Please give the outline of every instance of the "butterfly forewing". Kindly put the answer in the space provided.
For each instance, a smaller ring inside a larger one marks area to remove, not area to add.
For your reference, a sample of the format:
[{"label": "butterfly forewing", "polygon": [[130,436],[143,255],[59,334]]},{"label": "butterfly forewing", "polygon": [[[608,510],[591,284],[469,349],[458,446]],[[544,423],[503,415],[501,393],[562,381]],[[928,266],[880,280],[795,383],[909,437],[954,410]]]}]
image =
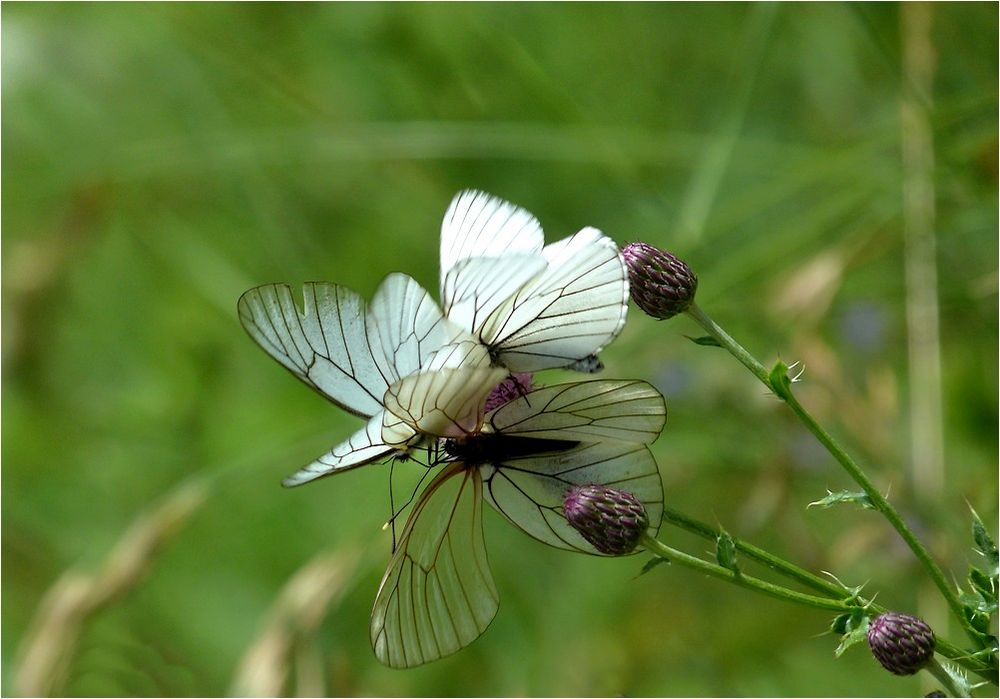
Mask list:
[{"label": "butterfly forewing", "polygon": [[[440,251],[442,286],[449,271],[461,260],[476,257],[498,257],[510,254],[525,253],[538,253],[542,250],[544,235],[539,222],[528,212],[507,202],[480,191],[464,190],[455,195],[446,212],[442,225]],[[447,298],[442,287],[442,298]]]},{"label": "butterfly forewing", "polygon": [[582,443],[565,450],[505,457],[500,461],[480,466],[486,499],[513,524],[538,540],[554,547],[594,554],[600,553],[568,525],[562,514],[562,503],[567,491],[574,485],[600,484],[628,491],[643,503],[649,519],[649,534],[656,535],[663,512],[663,495],[661,478],[654,458],[645,445],[620,442]]},{"label": "butterfly forewing", "polygon": [[269,284],[249,290],[239,300],[238,309],[241,322],[248,333],[264,350],[304,382],[347,411],[367,417],[381,410],[381,399],[389,383],[374,358],[385,356],[378,336],[367,333],[365,303],[359,295],[347,288],[325,283],[307,283],[303,286],[304,308],[300,311],[287,284]]},{"label": "butterfly forewing", "polygon": [[617,441],[637,443],[650,443],[656,439],[664,426],[666,410],[662,395],[648,383],[640,381],[596,380],[543,387],[516,399],[495,410],[487,419],[494,431],[504,434],[538,438],[586,441]]},{"label": "butterfly forewing", "polygon": [[375,356],[376,361],[392,382],[417,371],[434,351],[453,341],[462,333],[457,327],[448,322],[432,297],[413,279],[405,274],[394,273],[387,276],[379,286],[368,309],[367,330],[369,335],[378,336],[381,352]]},{"label": "butterfly forewing", "polygon": [[546,269],[526,284],[504,304],[497,307],[478,330],[484,342],[489,345],[500,362],[511,370],[524,372],[564,366],[590,365],[589,360],[620,333],[626,318],[628,294],[627,269],[615,243],[596,229],[586,228],[575,235],[543,248],[543,254],[549,263]]},{"label": "butterfly forewing", "polygon": [[448,465],[425,489],[408,520],[376,598],[370,626],[371,641],[376,655],[381,662],[392,667],[403,668],[424,664],[455,652],[478,638],[491,622],[498,608],[498,594],[488,566],[481,521],[482,484],[478,470],[466,468],[461,462]]}]

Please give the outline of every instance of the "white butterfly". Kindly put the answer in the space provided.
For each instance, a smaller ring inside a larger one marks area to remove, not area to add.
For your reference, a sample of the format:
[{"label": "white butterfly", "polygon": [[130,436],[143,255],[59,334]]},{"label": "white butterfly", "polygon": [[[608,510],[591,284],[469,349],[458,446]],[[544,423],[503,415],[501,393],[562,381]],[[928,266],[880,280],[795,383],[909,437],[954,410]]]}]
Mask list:
[{"label": "white butterfly", "polygon": [[575,234],[545,247],[541,225],[531,214],[509,203],[479,191],[465,190],[455,196],[444,217],[440,244],[442,305],[446,317],[485,343],[494,362],[514,372],[532,372],[548,368],[564,367],[592,372],[602,368],[596,354],[619,334],[625,322],[629,295],[627,268],[615,242],[594,228],[585,228]]},{"label": "white butterfly", "polygon": [[425,435],[406,424],[397,424],[391,432],[383,435],[384,397],[390,386],[422,369],[464,366],[473,371],[464,384],[426,385],[426,391],[446,391],[448,413],[466,425],[470,418],[462,414],[487,394],[502,377],[488,368],[489,356],[482,344],[443,317],[441,310],[417,281],[396,272],[382,281],[370,305],[351,289],[317,281],[303,286],[304,308],[300,311],[288,284],[269,284],[246,291],[237,304],[242,326],[260,346],[306,384],[347,411],[369,419],[366,425],[345,441],[283,481],[285,486],[296,486],[324,476],[405,452]]},{"label": "white butterfly", "polygon": [[[381,585],[373,609],[370,629],[372,645],[379,660],[392,667],[413,667],[449,655],[469,644],[484,632],[498,609],[498,595],[488,565],[481,523],[482,503],[485,499],[517,527],[540,541],[559,548],[601,555],[563,519],[562,502],[569,487],[596,482],[632,492],[645,505],[654,536],[662,516],[662,485],[657,466],[647,446],[661,431],[665,418],[664,398],[645,382],[602,380],[551,386],[532,391],[488,413],[481,425],[444,441],[445,465],[421,494],[408,519]],[[407,423],[416,430],[427,413],[420,385],[430,379],[419,373],[405,378],[388,389],[385,419]],[[448,369],[440,382],[460,379],[467,369]]]}]

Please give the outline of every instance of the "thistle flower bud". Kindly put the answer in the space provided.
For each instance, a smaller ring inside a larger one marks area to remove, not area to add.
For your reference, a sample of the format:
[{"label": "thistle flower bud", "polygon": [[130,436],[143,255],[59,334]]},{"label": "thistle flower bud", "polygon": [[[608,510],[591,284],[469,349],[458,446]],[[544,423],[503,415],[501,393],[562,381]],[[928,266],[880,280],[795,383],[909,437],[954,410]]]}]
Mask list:
[{"label": "thistle flower bud", "polygon": [[924,621],[916,617],[896,612],[887,612],[874,619],[870,624],[867,637],[872,653],[884,668],[897,675],[912,675],[928,664],[934,655],[935,638],[932,630]]},{"label": "thistle flower bud", "polygon": [[654,318],[665,319],[686,311],[694,299],[697,287],[697,276],[684,261],[671,254],[643,242],[626,244],[622,252],[628,271],[631,296],[636,305],[646,313]]},{"label": "thistle flower bud", "polygon": [[642,504],[632,493],[596,484],[571,487],[564,499],[563,509],[567,522],[601,553],[612,555],[624,555],[632,552],[648,525],[648,517]]},{"label": "thistle flower bud", "polygon": [[532,374],[528,373],[511,374],[497,385],[487,397],[484,408],[485,412],[489,412],[505,404],[522,396],[531,391],[533,387]]}]

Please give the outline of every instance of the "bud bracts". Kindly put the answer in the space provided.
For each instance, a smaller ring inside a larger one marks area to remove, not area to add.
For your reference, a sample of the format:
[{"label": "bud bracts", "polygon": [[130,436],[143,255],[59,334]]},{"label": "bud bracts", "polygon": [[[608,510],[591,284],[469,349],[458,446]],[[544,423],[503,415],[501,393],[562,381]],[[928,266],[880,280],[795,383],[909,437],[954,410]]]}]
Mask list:
[{"label": "bud bracts", "polygon": [[646,313],[658,319],[666,319],[687,310],[693,301],[697,288],[697,276],[684,261],[671,254],[647,244],[639,242],[626,245],[621,251],[628,270],[631,296],[636,305]]},{"label": "bud bracts", "polygon": [[642,504],[632,493],[596,484],[571,487],[564,499],[564,514],[569,524],[600,552],[609,555],[624,555],[632,552],[648,526],[648,517]]},{"label": "bud bracts", "polygon": [[896,612],[887,612],[871,621],[867,637],[872,653],[884,668],[897,675],[912,675],[928,664],[934,655],[935,638],[932,630],[924,621],[916,617]]}]

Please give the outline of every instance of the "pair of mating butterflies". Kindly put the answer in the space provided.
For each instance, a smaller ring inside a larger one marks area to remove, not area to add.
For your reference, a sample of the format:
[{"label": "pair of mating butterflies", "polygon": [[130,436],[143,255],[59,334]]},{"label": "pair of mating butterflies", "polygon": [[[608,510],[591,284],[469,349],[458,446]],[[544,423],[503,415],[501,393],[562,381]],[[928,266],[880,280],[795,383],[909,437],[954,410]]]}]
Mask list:
[{"label": "pair of mating butterflies", "polygon": [[237,304],[241,322],[252,338],[297,377],[343,409],[369,419],[362,430],[283,481],[289,487],[428,445],[445,465],[422,492],[405,525],[377,594],[369,630],[378,660],[393,667],[413,667],[458,651],[483,633],[498,609],[498,596],[487,561],[481,523],[484,499],[515,525],[538,540],[558,548],[598,554],[562,517],[562,500],[571,486],[598,483],[630,491],[646,506],[653,534],[662,515],[662,486],[656,463],[645,445],[656,439],[666,419],[662,396],[645,382],[602,380],[555,385],[531,391],[483,415],[487,396],[512,373],[564,367],[587,371],[600,366],[595,355],[619,333],[625,321],[628,295],[627,269],[614,242],[592,227],[545,247],[541,226],[528,212],[483,193],[469,190],[455,196],[444,218],[441,241],[441,308],[413,278],[394,272],[383,281],[370,304],[350,289],[327,283],[305,283],[301,311],[288,284],[265,285],[246,292]]}]

